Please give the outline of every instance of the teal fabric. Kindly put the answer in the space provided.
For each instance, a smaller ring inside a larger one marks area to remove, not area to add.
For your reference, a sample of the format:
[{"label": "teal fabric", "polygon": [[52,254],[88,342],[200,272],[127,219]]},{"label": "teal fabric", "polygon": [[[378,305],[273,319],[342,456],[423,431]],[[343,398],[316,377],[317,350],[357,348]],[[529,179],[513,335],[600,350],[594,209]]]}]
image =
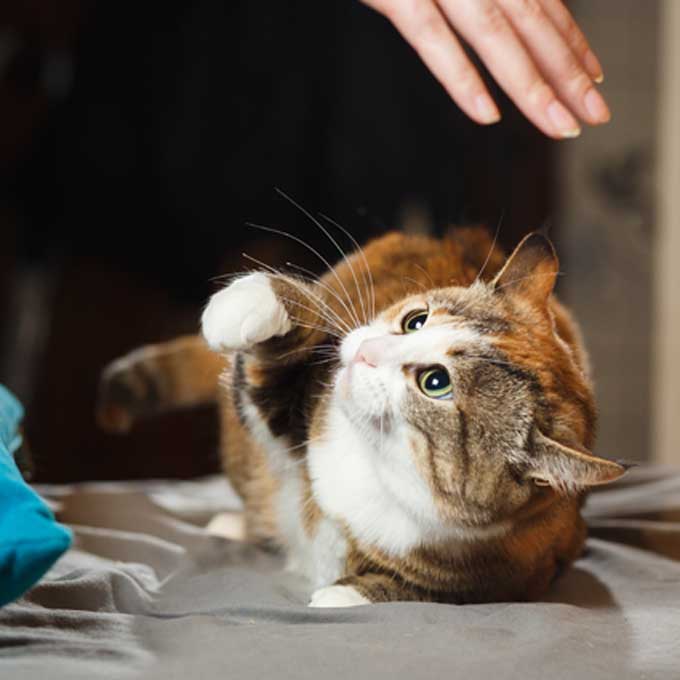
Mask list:
[{"label": "teal fabric", "polygon": [[17,400],[7,389],[0,385],[0,606],[14,600],[35,584],[52,565],[68,548],[71,542],[71,533],[56,522],[52,513],[41,498],[25,483],[15,463],[13,455],[22,443],[18,428],[24,411]]}]

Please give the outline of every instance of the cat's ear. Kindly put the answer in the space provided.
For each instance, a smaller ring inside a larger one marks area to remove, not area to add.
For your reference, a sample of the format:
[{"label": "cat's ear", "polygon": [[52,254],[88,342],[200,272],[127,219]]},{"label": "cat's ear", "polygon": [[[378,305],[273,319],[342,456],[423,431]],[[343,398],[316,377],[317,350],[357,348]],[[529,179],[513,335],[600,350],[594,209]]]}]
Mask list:
[{"label": "cat's ear", "polygon": [[537,429],[534,434],[534,445],[530,462],[525,476],[532,480],[538,485],[546,485],[562,491],[577,491],[588,487],[606,484],[615,481],[625,474],[630,465],[601,458],[589,452],[581,451],[564,445],[544,435]]},{"label": "cat's ear", "polygon": [[559,269],[559,262],[553,246],[549,239],[537,231],[526,236],[515,249],[491,284],[498,292],[503,291],[509,294],[517,294],[539,305],[544,305],[553,290]]}]

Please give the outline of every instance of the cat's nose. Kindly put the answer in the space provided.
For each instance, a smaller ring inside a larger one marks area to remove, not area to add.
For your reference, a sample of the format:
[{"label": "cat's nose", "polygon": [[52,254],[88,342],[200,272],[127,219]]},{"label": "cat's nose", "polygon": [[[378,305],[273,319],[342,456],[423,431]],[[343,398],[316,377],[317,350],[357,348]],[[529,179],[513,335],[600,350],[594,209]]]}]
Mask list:
[{"label": "cat's nose", "polygon": [[376,367],[380,362],[381,357],[383,357],[385,352],[384,342],[380,339],[368,339],[361,342],[353,359],[353,363],[364,363],[372,367]]}]

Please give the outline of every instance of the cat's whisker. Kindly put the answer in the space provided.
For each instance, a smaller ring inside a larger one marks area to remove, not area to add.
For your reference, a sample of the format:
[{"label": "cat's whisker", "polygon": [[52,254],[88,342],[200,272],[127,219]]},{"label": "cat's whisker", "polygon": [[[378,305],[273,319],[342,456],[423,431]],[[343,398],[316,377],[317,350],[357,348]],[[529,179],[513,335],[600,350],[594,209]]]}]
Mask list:
[{"label": "cat's whisker", "polygon": [[307,311],[314,315],[318,316],[321,320],[327,323],[333,327],[337,327],[337,330],[342,330],[331,317],[327,316],[323,310],[319,308],[312,308],[306,305],[301,302],[279,294],[277,297],[283,302],[289,305],[294,306]]},{"label": "cat's whisker", "polygon": [[363,266],[361,270],[362,281],[366,292],[367,300],[367,306],[369,309],[370,319],[366,317],[366,324],[375,317],[375,293],[372,274],[364,249],[360,245],[351,233],[335,220],[323,213],[319,213],[320,217],[342,232],[352,243],[362,260]]},{"label": "cat's whisker", "polygon": [[320,345],[316,345],[309,347],[302,347],[291,350],[279,356],[279,358],[284,358],[288,356],[303,352],[316,353],[322,354],[327,353],[331,353],[335,354],[337,349],[337,345],[331,344],[324,344]]},{"label": "cat's whisker", "polygon": [[[252,262],[258,265],[276,276],[280,276],[282,272],[262,261],[242,251],[242,256]],[[293,280],[289,278],[289,282],[296,287],[296,289],[307,295],[308,291],[304,289],[304,287]],[[322,313],[322,309],[320,305],[318,310],[310,310],[312,313],[317,314],[326,320]],[[323,302],[323,300],[315,301],[317,300],[310,300],[310,302]],[[334,326],[334,323],[330,324]],[[287,300],[291,302],[293,301]]]},{"label": "cat's whisker", "polygon": [[[328,230],[308,211],[291,197],[279,188],[276,188],[277,193],[288,201],[294,206],[304,215],[310,219],[314,225],[318,227],[331,242],[338,251],[349,268],[355,284],[363,314],[365,324],[366,322],[366,311],[361,293],[355,271],[348,256]],[[346,293],[351,305],[352,299],[346,290]]]},{"label": "cat's whisker", "polygon": [[490,260],[498,240],[500,232],[501,227],[505,216],[505,211],[503,210],[499,219],[492,242],[484,262],[477,275],[474,280],[474,283],[480,281],[483,274]]},{"label": "cat's whisker", "polygon": [[[362,272],[365,284],[370,295],[371,318],[375,318],[376,314],[375,297],[375,288],[373,276],[364,250],[351,233],[336,221],[326,215],[320,212],[320,216],[345,234],[350,239],[360,255],[363,261],[365,269]],[[370,287],[368,286],[367,277],[370,282]]]},{"label": "cat's whisker", "polygon": [[[287,266],[303,273],[310,277],[309,281],[310,285],[318,286],[330,294],[335,299],[343,305],[343,302],[338,293],[327,284],[316,277],[313,272],[306,268],[291,262],[286,262]],[[348,334],[352,329],[348,326]],[[330,311],[336,312],[331,307]],[[338,318],[342,319],[343,318],[338,315]]]},{"label": "cat's whisker", "polygon": [[562,276],[565,274],[562,272],[545,272],[543,273],[538,273],[520,277],[506,282],[499,286],[495,287],[494,291],[498,291],[513,285],[522,281],[540,278]]},{"label": "cat's whisker", "polygon": [[238,272],[233,272],[231,273],[217,275],[208,279],[209,283],[218,283],[225,284],[236,278],[240,275]]},{"label": "cat's whisker", "polygon": [[504,361],[481,355],[475,355],[464,353],[461,358],[466,358],[479,360],[488,363],[505,366],[511,367],[515,366],[512,363]]},{"label": "cat's whisker", "polygon": [[[319,443],[322,440],[319,438],[309,438],[301,443],[287,448],[280,452],[287,454],[292,452],[306,447],[310,444]],[[305,463],[304,458],[299,460],[294,461],[297,466],[304,461]]]},{"label": "cat's whisker", "polygon": [[[317,256],[328,269],[331,274],[335,277],[347,297],[347,301],[351,304],[351,299],[348,291],[341,279],[327,259],[323,257],[319,251],[307,243],[302,239],[282,230],[249,222],[245,225],[256,229],[275,234],[288,238],[301,245]],[[352,319],[356,323],[356,327],[360,326],[361,324],[354,310],[347,306],[346,302],[341,300],[343,306]]]},{"label": "cat's whisker", "polygon": [[[314,293],[292,279],[289,279],[291,283],[311,301],[309,302],[315,302],[319,305],[319,309],[332,314],[336,321],[329,324],[339,329],[337,330],[347,333],[351,332],[351,329],[340,315],[335,312],[323,299]],[[276,275],[282,274],[273,267],[251,256],[246,253],[242,253],[243,257],[265,268],[269,271]]]},{"label": "cat's whisker", "polygon": [[[322,357],[319,361],[309,362],[309,365],[324,365],[322,364],[337,362],[338,360],[337,352],[326,349],[321,349],[317,346],[315,347],[304,347],[295,349],[278,356],[276,360],[282,360],[296,354],[304,353],[317,354]],[[331,346],[335,349],[335,346]]]},{"label": "cat's whisker", "polygon": [[427,270],[423,267],[417,263],[413,263],[413,266],[423,272],[429,281],[433,289],[438,287]]},{"label": "cat's whisker", "polygon": [[[320,385],[328,389],[332,389],[334,388],[334,384],[319,380],[316,380],[316,384]],[[327,362],[317,362],[316,365],[321,365],[324,363],[329,363]]]},{"label": "cat's whisker", "polygon": [[421,287],[422,290],[427,291],[427,286],[421,282],[417,281],[417,280],[407,276],[402,276],[403,281],[409,281]]},{"label": "cat's whisker", "polygon": [[345,336],[345,332],[330,323],[325,325],[308,320],[296,318],[291,315],[291,319],[297,326],[311,329],[315,329],[321,332],[324,332],[341,341]]},{"label": "cat's whisker", "polygon": [[301,513],[304,514],[307,510],[309,508],[317,504],[317,502],[313,494],[310,494],[308,498],[304,499],[301,503],[300,508]]},{"label": "cat's whisker", "polygon": [[[300,308],[310,312],[311,314],[318,315],[319,318],[332,328],[333,328],[339,332],[346,332],[346,330],[342,328],[330,317],[326,315],[319,309],[313,309],[296,300],[293,300],[287,297],[278,295],[283,302]],[[314,320],[310,320],[311,323]]]},{"label": "cat's whisker", "polygon": [[305,323],[301,320],[291,316],[291,320],[299,327],[318,331],[335,337],[340,340],[344,337],[330,328],[312,324]]}]

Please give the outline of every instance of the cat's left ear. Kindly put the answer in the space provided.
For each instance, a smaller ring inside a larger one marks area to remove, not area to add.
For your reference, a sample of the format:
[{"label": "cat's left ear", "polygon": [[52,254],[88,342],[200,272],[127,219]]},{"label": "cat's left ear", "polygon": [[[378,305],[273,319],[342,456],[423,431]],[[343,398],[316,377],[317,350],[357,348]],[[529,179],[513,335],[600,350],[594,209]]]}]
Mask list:
[{"label": "cat's left ear", "polygon": [[502,269],[493,280],[492,285],[498,292],[503,291],[509,294],[517,294],[539,305],[545,305],[554,288],[559,269],[559,262],[554,247],[548,238],[542,234],[535,232],[525,237],[515,249],[506,262]]},{"label": "cat's left ear", "polygon": [[622,477],[630,466],[625,464],[601,458],[589,452],[581,451],[564,445],[544,435],[537,429],[534,434],[534,446],[525,476],[539,485],[546,485],[562,491],[577,491],[589,487],[610,483]]}]

